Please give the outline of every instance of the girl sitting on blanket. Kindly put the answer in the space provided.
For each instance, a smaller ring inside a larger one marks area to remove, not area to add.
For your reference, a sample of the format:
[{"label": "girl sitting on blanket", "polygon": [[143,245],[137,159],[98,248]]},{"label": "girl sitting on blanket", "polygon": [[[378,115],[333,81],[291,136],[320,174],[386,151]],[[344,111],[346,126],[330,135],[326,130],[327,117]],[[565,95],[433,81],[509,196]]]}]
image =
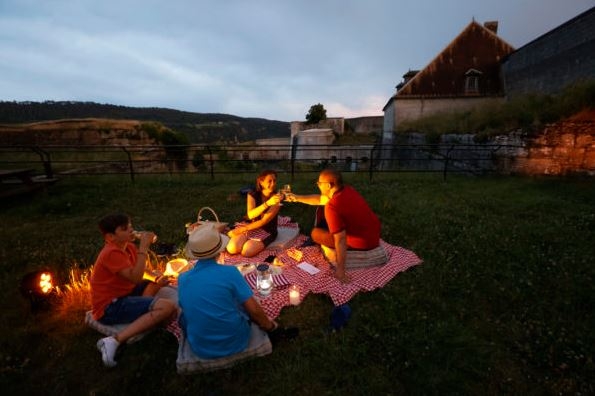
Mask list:
[{"label": "girl sitting on blanket", "polygon": [[256,188],[247,194],[247,222],[238,223],[235,228],[228,232],[230,240],[227,246],[227,251],[231,254],[240,254],[245,257],[253,257],[262,251],[267,246],[275,240],[277,236],[278,215],[280,208],[280,203],[283,199],[283,194],[276,192],[276,185],[277,175],[275,171],[271,170],[265,170],[259,174],[255,182]]}]

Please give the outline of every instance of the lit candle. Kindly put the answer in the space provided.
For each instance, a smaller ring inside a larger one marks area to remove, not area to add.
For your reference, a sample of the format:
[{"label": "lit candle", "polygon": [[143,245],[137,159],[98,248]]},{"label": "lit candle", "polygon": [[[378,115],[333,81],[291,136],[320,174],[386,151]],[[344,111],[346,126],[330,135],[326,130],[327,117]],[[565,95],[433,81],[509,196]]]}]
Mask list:
[{"label": "lit candle", "polygon": [[290,304],[295,305],[299,305],[300,301],[300,294],[299,287],[296,285],[292,285],[289,290],[289,296]]}]

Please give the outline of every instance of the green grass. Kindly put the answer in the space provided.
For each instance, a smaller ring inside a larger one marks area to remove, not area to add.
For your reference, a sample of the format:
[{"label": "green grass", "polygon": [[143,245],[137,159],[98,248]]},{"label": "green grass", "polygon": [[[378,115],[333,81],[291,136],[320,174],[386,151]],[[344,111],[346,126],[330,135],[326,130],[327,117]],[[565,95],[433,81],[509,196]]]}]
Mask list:
[{"label": "green grass", "polygon": [[[115,369],[104,369],[94,345],[100,335],[83,324],[84,307],[32,313],[18,290],[20,278],[29,271],[50,266],[66,283],[71,269],[91,267],[102,242],[95,223],[102,215],[118,209],[130,213],[135,223],[156,231],[161,240],[183,246],[184,224],[195,219],[198,208],[211,205],[225,222],[241,217],[246,203],[234,192],[252,181],[254,175],[233,175],[214,182],[197,176],[139,177],[134,185],[125,176],[63,179],[45,194],[1,203],[0,285],[3,316],[0,326],[0,387],[8,394],[191,394],[195,395],[364,394],[529,394],[594,394],[595,388],[594,254],[595,250],[595,182],[587,179],[519,178],[507,177],[474,178],[451,176],[444,183],[439,175],[377,175],[372,184],[362,175],[345,174],[347,181],[361,191],[381,218],[383,240],[415,251],[425,263],[398,275],[381,290],[358,294],[349,302],[354,316],[342,333],[328,333],[331,300],[326,296],[310,294],[300,306],[283,308],[280,319],[283,324],[300,326],[300,339],[280,346],[270,355],[224,371],[186,376],[175,374],[176,338],[164,331],[154,332],[138,343],[126,346]],[[303,233],[309,233],[314,208],[289,203],[281,210],[301,224]],[[291,183],[295,192],[314,192],[313,174]],[[280,174],[280,184],[288,181]]]}]

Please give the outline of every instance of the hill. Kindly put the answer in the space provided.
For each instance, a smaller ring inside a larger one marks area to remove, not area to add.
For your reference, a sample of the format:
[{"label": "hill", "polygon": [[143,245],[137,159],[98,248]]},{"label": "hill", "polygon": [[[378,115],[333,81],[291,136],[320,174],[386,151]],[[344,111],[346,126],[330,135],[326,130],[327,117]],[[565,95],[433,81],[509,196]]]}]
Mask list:
[{"label": "hill", "polygon": [[17,124],[69,119],[98,118],[116,120],[135,120],[143,122],[158,122],[174,131],[186,135],[190,143],[230,142],[234,141],[241,142],[252,141],[257,139],[289,136],[290,127],[288,122],[255,118],[244,118],[232,115],[215,113],[196,113],[164,108],[140,108],[90,102],[62,101],[27,102],[16,102],[0,101],[0,124]]}]

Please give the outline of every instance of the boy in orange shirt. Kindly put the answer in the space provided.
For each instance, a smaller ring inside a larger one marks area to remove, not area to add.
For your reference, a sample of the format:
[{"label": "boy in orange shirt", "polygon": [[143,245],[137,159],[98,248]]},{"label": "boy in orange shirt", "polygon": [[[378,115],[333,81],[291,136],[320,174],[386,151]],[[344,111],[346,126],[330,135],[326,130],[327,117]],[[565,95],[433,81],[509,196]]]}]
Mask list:
[{"label": "boy in orange shirt", "polygon": [[90,280],[92,301],[93,318],[106,325],[131,323],[117,335],[99,339],[97,346],[102,355],[103,362],[108,368],[116,365],[114,358],[119,345],[134,336],[142,333],[162,323],[177,313],[177,307],[175,302],[167,299],[154,297],[161,287],[169,283],[168,277],[160,275],[152,282],[143,280],[144,276],[148,249],[156,235],[151,232],[140,233],[140,241],[138,249],[133,242],[135,235],[129,216],[122,214],[112,214],[100,219],[99,226],[105,241],[105,245],[97,257]]}]

